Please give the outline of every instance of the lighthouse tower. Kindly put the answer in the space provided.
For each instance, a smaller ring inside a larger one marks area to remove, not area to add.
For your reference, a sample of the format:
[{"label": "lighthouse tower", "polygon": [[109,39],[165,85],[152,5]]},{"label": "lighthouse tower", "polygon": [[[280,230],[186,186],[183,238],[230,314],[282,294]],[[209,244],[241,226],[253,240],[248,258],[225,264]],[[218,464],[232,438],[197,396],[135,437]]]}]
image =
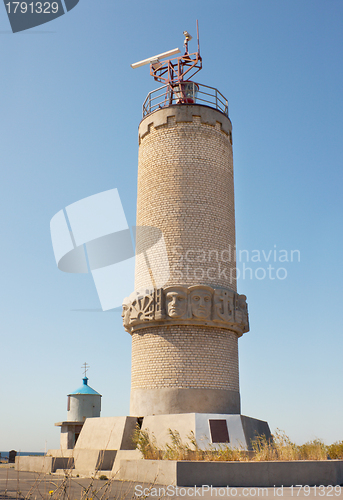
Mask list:
[{"label": "lighthouse tower", "polygon": [[[240,414],[240,403],[238,362],[238,338],[249,330],[246,297],[237,293],[236,288],[234,186],[233,182],[232,127],[228,114],[228,102],[217,89],[189,81],[202,67],[198,40],[198,52],[190,54],[188,50],[189,34],[185,32],[185,55],[161,63],[158,56],[151,64],[151,75],[166,85],[149,94],[143,106],[143,118],[139,126],[139,148],[135,292],[124,304],[124,325],[132,335],[132,368],[131,415],[148,415],[195,412]],[[148,265],[143,251],[147,246],[148,231],[142,231],[145,227],[160,229],[169,259],[157,259]],[[166,266],[170,274],[163,286],[153,286],[160,276],[168,276]]]},{"label": "lighthouse tower", "polygon": [[[228,113],[228,102],[218,89],[197,83],[192,79],[202,66],[198,39],[198,52],[188,53],[188,43],[192,37],[185,31],[184,54],[173,59],[160,60],[176,53],[177,49],[131,65],[137,67],[150,62],[150,74],[165,85],[149,93],[143,105],[143,118],[139,126],[139,141],[135,289],[123,305],[123,325],[132,336],[132,358],[130,414],[144,418],[143,425],[157,430],[157,422],[164,426],[175,428],[186,425],[185,414],[192,416],[188,422],[193,428],[211,429],[210,437],[213,442],[229,442],[227,423],[240,418],[241,409],[240,402],[238,356],[238,339],[249,330],[246,296],[238,293],[236,285],[234,188],[232,144],[232,126]],[[267,423],[243,416],[240,423],[250,436],[257,430],[268,434],[269,430]]]}]

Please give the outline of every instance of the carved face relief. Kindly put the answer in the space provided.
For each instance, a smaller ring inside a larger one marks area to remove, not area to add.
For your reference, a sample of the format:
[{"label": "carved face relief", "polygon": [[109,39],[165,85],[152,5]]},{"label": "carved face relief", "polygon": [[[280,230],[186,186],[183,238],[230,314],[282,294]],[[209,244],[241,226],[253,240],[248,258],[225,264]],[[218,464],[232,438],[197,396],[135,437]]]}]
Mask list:
[{"label": "carved face relief", "polygon": [[128,327],[130,319],[130,304],[124,302],[122,306],[123,307],[121,317],[122,315],[123,323],[124,327]]},{"label": "carved face relief", "polygon": [[248,313],[246,300],[246,296],[244,295],[238,295],[237,302],[237,308],[235,312],[235,316],[236,322],[242,325],[248,326]]},{"label": "carved face relief", "polygon": [[245,295],[238,295],[238,307],[242,310],[246,312],[247,312],[247,308],[246,297]]},{"label": "carved face relief", "polygon": [[199,318],[203,319],[209,317],[211,313],[212,303],[212,295],[210,291],[199,288],[199,289],[191,291],[190,297],[191,303],[191,308],[193,316]]},{"label": "carved face relief", "polygon": [[160,326],[162,321],[165,325],[186,324],[214,326],[235,331],[239,337],[249,330],[248,308],[245,295],[240,295],[232,289],[215,289],[206,285],[172,285],[162,289],[136,291],[123,301],[122,316],[125,330],[131,333],[146,328],[152,326]]},{"label": "carved face relief", "polygon": [[166,296],[166,306],[168,315],[172,318],[180,318],[187,313],[187,292],[180,289],[175,289],[167,291]]}]

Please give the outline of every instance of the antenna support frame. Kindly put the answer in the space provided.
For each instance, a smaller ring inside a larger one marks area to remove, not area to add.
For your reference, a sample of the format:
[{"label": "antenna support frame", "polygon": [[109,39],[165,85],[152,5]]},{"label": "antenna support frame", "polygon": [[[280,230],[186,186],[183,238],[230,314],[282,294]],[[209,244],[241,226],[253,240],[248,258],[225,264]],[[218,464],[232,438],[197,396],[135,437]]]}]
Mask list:
[{"label": "antenna support frame", "polygon": [[184,55],[164,61],[151,62],[150,67],[150,74],[155,80],[167,85],[172,89],[176,86],[183,82],[189,81],[192,77],[202,69],[202,59],[200,55],[199,33],[198,20],[196,21],[197,27],[197,52],[191,53],[188,52],[188,43],[192,38],[186,30],[184,34],[186,38],[184,43],[185,51]]}]

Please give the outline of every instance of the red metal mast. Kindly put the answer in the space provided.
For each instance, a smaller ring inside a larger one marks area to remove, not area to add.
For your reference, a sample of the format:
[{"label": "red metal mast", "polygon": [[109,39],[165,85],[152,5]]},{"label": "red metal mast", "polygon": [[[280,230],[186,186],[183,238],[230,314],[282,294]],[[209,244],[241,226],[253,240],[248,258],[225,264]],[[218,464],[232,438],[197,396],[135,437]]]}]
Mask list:
[{"label": "red metal mast", "polygon": [[185,39],[184,43],[185,51],[184,55],[179,57],[160,62],[159,60],[150,64],[150,75],[153,76],[156,81],[159,81],[173,88],[183,82],[189,82],[192,77],[202,69],[202,59],[200,55],[199,32],[197,20],[197,34],[198,48],[197,52],[189,53],[188,48],[188,43],[192,38],[190,34],[186,31],[183,32]]}]

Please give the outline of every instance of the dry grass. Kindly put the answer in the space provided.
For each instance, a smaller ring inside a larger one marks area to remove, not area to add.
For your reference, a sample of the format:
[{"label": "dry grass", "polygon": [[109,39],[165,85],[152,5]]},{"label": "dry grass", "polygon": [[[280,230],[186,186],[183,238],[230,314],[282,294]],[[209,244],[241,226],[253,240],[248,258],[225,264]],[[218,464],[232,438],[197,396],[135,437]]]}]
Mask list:
[{"label": "dry grass", "polygon": [[178,431],[169,429],[170,442],[165,444],[163,449],[157,448],[156,440],[153,434],[150,434],[148,430],[140,430],[138,427],[135,432],[134,439],[136,446],[141,452],[145,459],[162,460],[174,460],[219,461],[242,461],[247,460],[248,453],[243,450],[237,449],[232,449],[227,445],[222,445],[217,450],[213,445],[209,445],[205,450],[200,448],[192,431],[187,438],[187,443],[183,442]]},{"label": "dry grass", "polygon": [[298,445],[292,442],[284,432],[277,429],[273,435],[271,440],[267,440],[265,436],[257,436],[252,443],[253,451],[248,452],[240,448],[233,448],[228,444],[222,444],[217,448],[210,444],[204,449],[200,449],[193,433],[188,436],[186,444],[183,442],[178,432],[169,429],[170,442],[161,449],[157,446],[155,436],[150,434],[148,430],[141,430],[137,428],[135,433],[134,440],[135,444],[142,454],[145,459],[164,460],[191,460],[214,461],[277,461],[312,460],[343,459],[343,441],[327,446],[321,440],[317,439],[307,442],[302,445]]},{"label": "dry grass", "polygon": [[331,459],[343,459],[343,441],[339,441],[341,442],[336,442],[332,444],[327,447],[328,455],[329,455]]}]

